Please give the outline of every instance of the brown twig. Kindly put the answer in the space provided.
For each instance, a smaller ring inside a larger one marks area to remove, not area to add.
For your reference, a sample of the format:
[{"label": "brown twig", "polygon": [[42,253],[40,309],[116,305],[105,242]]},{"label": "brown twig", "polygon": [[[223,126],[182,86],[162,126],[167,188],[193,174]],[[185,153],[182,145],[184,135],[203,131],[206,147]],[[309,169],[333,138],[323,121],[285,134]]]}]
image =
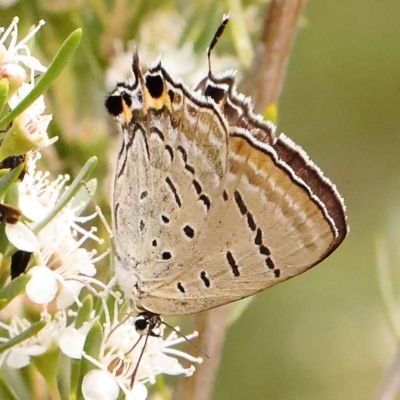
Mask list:
[{"label": "brown twig", "polygon": [[[193,377],[184,380],[181,388],[180,399],[203,400],[207,400],[211,398],[214,383],[221,357],[227,326],[227,317],[229,309],[228,306],[222,306],[196,315],[196,328],[199,333],[199,339],[196,343],[203,352],[209,356],[209,358],[203,357],[203,363],[196,367],[196,371]],[[202,356],[199,351],[198,356]]]},{"label": "brown twig", "polygon": [[270,5],[265,17],[260,43],[256,45],[255,52],[252,65],[242,82],[240,89],[247,95],[252,97],[255,112],[262,113],[266,108],[272,104],[277,104],[282,88],[285,76],[290,53],[295,39],[298,22],[305,0],[273,0]]}]

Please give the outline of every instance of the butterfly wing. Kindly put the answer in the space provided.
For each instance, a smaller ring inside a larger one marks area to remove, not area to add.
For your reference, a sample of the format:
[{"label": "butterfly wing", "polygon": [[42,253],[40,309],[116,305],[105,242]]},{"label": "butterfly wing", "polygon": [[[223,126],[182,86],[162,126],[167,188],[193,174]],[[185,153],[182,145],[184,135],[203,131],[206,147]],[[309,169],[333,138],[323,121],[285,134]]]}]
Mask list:
[{"label": "butterfly wing", "polygon": [[[221,185],[215,190],[208,190],[211,203],[208,213],[204,215],[204,223],[193,243],[192,251],[185,261],[175,260],[184,267],[158,282],[150,280],[146,283],[143,295],[140,300],[144,308],[154,312],[166,314],[182,314],[193,313],[226,304],[251,295],[304,272],[325,258],[338,239],[338,232],[323,203],[313,195],[303,180],[296,177],[288,165],[280,161],[272,147],[255,141],[248,133],[239,132],[229,138],[228,170]],[[190,212],[185,217],[188,224],[192,224]]]},{"label": "butterfly wing", "polygon": [[[214,101],[187,89],[181,84],[171,79],[159,63],[142,78],[140,70],[134,68],[137,82],[142,82],[142,90],[133,84],[131,96],[143,101],[139,112],[133,111],[124,128],[124,141],[117,168],[114,196],[114,241],[117,276],[121,285],[133,300],[137,309],[160,314],[187,314],[205,310],[241,299],[304,272],[322,260],[341,243],[347,231],[340,223],[344,220],[344,205],[334,186],[327,180],[301,149],[284,136],[276,139],[266,125],[257,126],[255,117],[248,114],[224,117],[222,107]],[[236,98],[231,109],[240,109]]]}]

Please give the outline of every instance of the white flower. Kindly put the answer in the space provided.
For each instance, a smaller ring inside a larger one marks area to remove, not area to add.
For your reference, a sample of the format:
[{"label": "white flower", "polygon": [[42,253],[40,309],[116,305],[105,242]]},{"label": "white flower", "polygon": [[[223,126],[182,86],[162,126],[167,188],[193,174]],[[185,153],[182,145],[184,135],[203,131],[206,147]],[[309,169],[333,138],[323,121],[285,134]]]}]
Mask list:
[{"label": "white flower", "polygon": [[[105,255],[95,258],[96,252],[85,250],[82,246],[89,238],[99,242],[100,240],[95,234],[95,227],[87,230],[81,226],[94,218],[96,214],[83,217],[78,215],[82,208],[78,205],[73,206],[73,199],[37,234],[36,257],[36,264],[27,272],[32,276],[26,287],[26,293],[33,302],[45,305],[57,299],[57,309],[65,309],[75,302],[80,306],[79,295],[84,286],[96,285],[104,288],[106,286],[93,277],[96,273],[95,263]],[[33,221],[27,226],[33,226],[44,218],[55,206],[58,200],[66,189],[67,176],[60,176],[51,182],[48,174],[36,171],[36,162],[41,156],[37,155],[28,162],[28,170],[23,180],[19,185],[21,213]]]},{"label": "white flower", "polygon": [[[163,340],[164,328],[163,324],[153,331],[157,336],[148,336],[146,347],[144,348],[146,335],[141,335],[136,331],[133,317],[125,318],[122,322],[118,321],[118,306],[116,301],[114,313],[114,320],[111,324],[109,309],[104,307],[106,322],[104,326],[104,342],[100,351],[99,362],[86,354],[83,355],[97,367],[99,371],[107,372],[108,391],[114,391],[116,383],[128,399],[145,399],[148,391],[143,389],[143,385],[148,382],[154,385],[156,376],[160,374],[191,376],[195,370],[194,366],[185,369],[176,357],[184,358],[194,363],[200,363],[203,359],[193,357],[188,354],[170,347],[192,339],[197,336],[197,331],[185,337],[178,337],[175,331]],[[96,387],[90,387],[91,383],[96,381],[90,377],[86,380],[85,393],[94,393]],[[137,368],[133,389],[131,387],[132,375]],[[90,396],[85,398],[90,399]]]},{"label": "white flower", "polygon": [[39,247],[37,239],[33,232],[23,223],[20,221],[14,224],[10,223],[6,223],[5,232],[10,243],[20,250],[32,253],[38,251]]},{"label": "white flower", "polygon": [[[45,313],[42,314],[42,319],[47,322],[43,329],[42,329],[35,335],[14,346],[0,354],[0,368],[6,359],[7,365],[12,368],[22,368],[28,365],[32,356],[40,355],[46,352],[51,346],[56,344],[60,333],[65,329],[66,323],[66,317],[65,313],[59,312],[52,319],[49,314]],[[31,326],[31,323],[25,319],[22,319],[17,316],[14,316],[8,325],[0,321],[0,328],[4,329],[8,334],[9,338],[0,337],[0,343],[4,343],[25,331]]]},{"label": "white flower", "polygon": [[92,325],[91,323],[85,323],[81,328],[77,329],[72,326],[68,327],[60,336],[59,341],[59,346],[63,353],[71,358],[76,359],[81,359],[86,338],[89,331]]},{"label": "white flower", "polygon": [[[52,144],[58,137],[49,139],[47,132],[48,126],[52,119],[52,115],[43,115],[45,108],[44,98],[41,95],[36,101],[14,119],[12,126],[9,128],[0,148],[0,160],[12,155],[18,155],[27,153],[29,151],[43,148]],[[12,110],[30,93],[34,86],[33,84],[23,83],[14,95],[7,101]]]},{"label": "white flower", "polygon": [[[38,25],[31,30],[23,39],[18,42],[18,25],[19,19],[18,17],[14,17],[10,26],[6,29],[0,28],[1,37],[0,38],[0,65],[18,65],[20,62],[31,70],[31,76],[34,76],[36,71],[39,72],[45,72],[46,68],[41,64],[39,60],[31,55],[30,50],[27,44],[30,39],[36,34],[45,23],[43,20],[39,21]],[[6,47],[7,43],[8,41],[8,47]]]},{"label": "white flower", "polygon": [[[9,96],[13,95],[26,79],[26,67],[30,72],[30,82],[33,84],[35,76],[38,72],[44,72],[48,69],[42,65],[39,60],[31,55],[30,50],[27,44],[44,24],[42,19],[37,26],[32,29],[23,39],[18,42],[18,26],[19,18],[15,16],[10,26],[6,29],[0,27],[0,78],[6,78],[9,82]],[[23,68],[20,64],[23,64]]]},{"label": "white flower", "polygon": [[103,370],[95,369],[88,372],[85,376],[83,380],[82,387],[82,391],[83,395],[86,400],[117,400],[119,393],[119,388],[117,383],[116,383],[112,374]]}]

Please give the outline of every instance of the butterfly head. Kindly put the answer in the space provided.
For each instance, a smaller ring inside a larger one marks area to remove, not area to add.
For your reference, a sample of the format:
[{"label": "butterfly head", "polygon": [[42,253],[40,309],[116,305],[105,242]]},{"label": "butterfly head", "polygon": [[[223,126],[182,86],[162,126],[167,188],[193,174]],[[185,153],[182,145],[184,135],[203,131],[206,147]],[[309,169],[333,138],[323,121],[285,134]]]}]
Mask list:
[{"label": "butterfly head", "polygon": [[149,312],[143,312],[136,318],[134,323],[137,333],[142,336],[147,335],[157,337],[160,336],[153,331],[158,328],[162,322],[160,317],[158,314],[154,314]]},{"label": "butterfly head", "polygon": [[171,111],[171,103],[162,74],[162,70],[160,65],[144,74],[141,69],[138,54],[135,50],[133,55],[132,66],[133,79],[127,83],[118,83],[114,91],[108,95],[105,102],[105,106],[110,115],[117,119],[121,126],[128,126],[133,120],[137,121],[145,119],[149,108],[159,110],[165,107]]}]

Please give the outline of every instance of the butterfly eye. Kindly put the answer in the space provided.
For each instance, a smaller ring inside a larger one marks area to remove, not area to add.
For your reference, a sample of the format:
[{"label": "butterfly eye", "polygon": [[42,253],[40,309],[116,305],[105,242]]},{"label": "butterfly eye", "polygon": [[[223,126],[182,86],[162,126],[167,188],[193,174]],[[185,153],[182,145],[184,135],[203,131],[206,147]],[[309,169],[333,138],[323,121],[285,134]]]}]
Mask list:
[{"label": "butterfly eye", "polygon": [[145,331],[148,326],[149,326],[149,322],[148,319],[143,318],[139,318],[134,321],[136,331],[141,335],[145,334]]},{"label": "butterfly eye", "polygon": [[108,96],[105,102],[105,106],[107,110],[111,115],[116,117],[120,115],[123,111],[122,98],[121,96],[116,96],[110,95],[112,96]]}]

